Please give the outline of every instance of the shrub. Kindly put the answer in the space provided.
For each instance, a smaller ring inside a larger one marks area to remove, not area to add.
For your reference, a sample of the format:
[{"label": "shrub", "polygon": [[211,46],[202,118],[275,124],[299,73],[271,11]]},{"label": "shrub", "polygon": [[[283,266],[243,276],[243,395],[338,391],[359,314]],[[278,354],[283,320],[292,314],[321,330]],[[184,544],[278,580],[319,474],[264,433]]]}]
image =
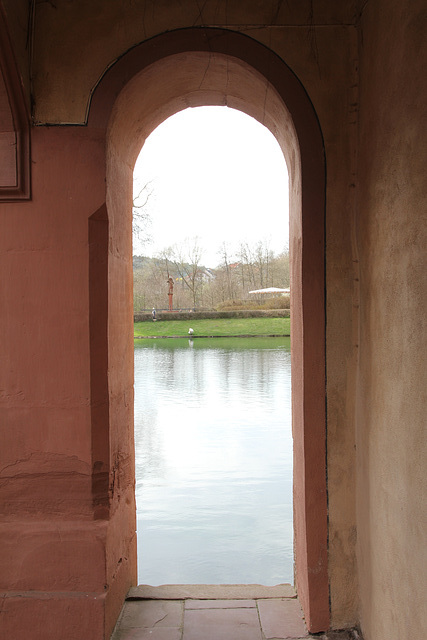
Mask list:
[{"label": "shrub", "polygon": [[282,295],[284,296],[273,297],[260,301],[259,299],[249,300],[228,300],[221,303],[216,307],[216,311],[226,311],[249,310],[259,310],[282,309],[290,309],[290,295]]}]

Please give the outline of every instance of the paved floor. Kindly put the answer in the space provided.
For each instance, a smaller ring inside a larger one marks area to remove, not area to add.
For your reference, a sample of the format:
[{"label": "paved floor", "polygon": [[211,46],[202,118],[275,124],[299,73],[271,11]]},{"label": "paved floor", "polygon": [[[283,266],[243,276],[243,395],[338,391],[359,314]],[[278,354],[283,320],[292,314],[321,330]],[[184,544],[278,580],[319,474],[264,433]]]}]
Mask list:
[{"label": "paved floor", "polygon": [[124,606],[112,640],[271,640],[316,638],[318,640],[350,640],[356,637],[348,632],[337,634],[312,636],[307,632],[301,608],[293,590],[288,584],[277,587],[261,587],[254,585],[226,586],[184,585],[162,587],[138,587],[132,590]]}]

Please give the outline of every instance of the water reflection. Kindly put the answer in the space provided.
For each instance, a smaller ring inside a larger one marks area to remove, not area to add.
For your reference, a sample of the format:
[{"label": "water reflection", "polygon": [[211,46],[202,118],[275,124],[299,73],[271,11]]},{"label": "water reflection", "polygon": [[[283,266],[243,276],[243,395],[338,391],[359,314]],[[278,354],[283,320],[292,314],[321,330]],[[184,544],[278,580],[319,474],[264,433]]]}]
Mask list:
[{"label": "water reflection", "polygon": [[292,502],[292,445],[290,419],[290,339],[252,339],[151,340],[137,343],[135,350],[135,417],[136,485],[138,529],[138,567],[140,583],[252,583],[273,584],[293,581]]}]

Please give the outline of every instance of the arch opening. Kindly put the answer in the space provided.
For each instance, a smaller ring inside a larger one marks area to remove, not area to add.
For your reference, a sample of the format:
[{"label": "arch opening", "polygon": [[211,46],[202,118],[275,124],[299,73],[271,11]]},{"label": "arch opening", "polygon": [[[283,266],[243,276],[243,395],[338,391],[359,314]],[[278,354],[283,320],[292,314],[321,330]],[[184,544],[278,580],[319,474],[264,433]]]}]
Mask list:
[{"label": "arch opening", "polygon": [[[109,469],[133,447],[132,390],[133,381],[132,302],[132,251],[131,224],[133,167],[141,145],[154,128],[172,114],[191,106],[226,105],[250,115],[266,126],[277,139],[287,162],[290,184],[290,212],[292,389],[294,452],[294,520],[296,559],[296,585],[309,630],[313,632],[327,629],[329,624],[325,444],[324,309],[324,210],[325,176],[322,138],[313,108],[302,86],[286,65],[267,49],[245,36],[216,30],[191,30],[159,36],[154,55],[151,43],[147,44],[146,57],[132,51],[109,70],[94,95],[88,125],[106,129],[106,199],[109,229],[108,268],[108,346],[110,415],[109,422]],[[131,529],[134,518],[134,505],[124,525]]]},{"label": "arch opening", "polygon": [[[228,338],[224,340],[138,340],[135,344],[135,436],[138,581],[145,584],[186,583],[196,584],[255,583],[266,585],[293,583],[292,451],[290,395],[290,338]],[[133,230],[134,314],[155,314],[156,324],[142,325],[150,333],[176,333],[176,324],[159,322],[168,308],[167,279],[173,276],[173,310],[178,321],[190,310],[203,311],[236,304],[262,304],[258,296],[247,295],[250,289],[289,286],[288,258],[288,169],[276,140],[266,128],[244,113],[223,106],[185,109],[162,123],[150,136],[140,151],[134,172],[134,200],[141,194],[146,224]],[[196,320],[178,322],[185,334]],[[288,325],[289,318],[279,320],[281,334]],[[276,308],[286,300],[274,299]],[[207,333],[198,328],[194,334]],[[252,375],[244,375],[248,366]]]}]

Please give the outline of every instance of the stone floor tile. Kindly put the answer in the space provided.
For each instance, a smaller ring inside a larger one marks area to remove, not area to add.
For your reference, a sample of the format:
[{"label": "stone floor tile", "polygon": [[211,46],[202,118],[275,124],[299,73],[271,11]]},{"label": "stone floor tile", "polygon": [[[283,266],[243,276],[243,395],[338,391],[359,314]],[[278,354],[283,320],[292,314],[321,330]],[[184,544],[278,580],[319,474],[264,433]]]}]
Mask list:
[{"label": "stone floor tile", "polygon": [[112,640],[181,640],[182,629],[178,628],[162,627],[158,627],[156,628],[135,628],[122,630],[113,636]]},{"label": "stone floor tile", "polygon": [[299,602],[293,599],[267,599],[257,601],[258,608],[260,616],[262,630],[266,639],[276,639],[274,640],[307,638],[308,634]]},{"label": "stone floor tile", "polygon": [[183,640],[262,640],[257,610],[253,608],[245,609],[216,609],[186,610],[184,614],[184,629]]},{"label": "stone floor tile", "polygon": [[251,608],[255,608],[256,604],[255,600],[194,600],[190,599],[185,601],[185,610],[189,609],[193,610],[200,609],[228,609]]},{"label": "stone floor tile", "polygon": [[182,628],[183,605],[183,601],[159,601],[131,601],[125,603],[123,614],[121,618],[120,625],[121,630],[137,627],[143,628],[166,627]]}]

